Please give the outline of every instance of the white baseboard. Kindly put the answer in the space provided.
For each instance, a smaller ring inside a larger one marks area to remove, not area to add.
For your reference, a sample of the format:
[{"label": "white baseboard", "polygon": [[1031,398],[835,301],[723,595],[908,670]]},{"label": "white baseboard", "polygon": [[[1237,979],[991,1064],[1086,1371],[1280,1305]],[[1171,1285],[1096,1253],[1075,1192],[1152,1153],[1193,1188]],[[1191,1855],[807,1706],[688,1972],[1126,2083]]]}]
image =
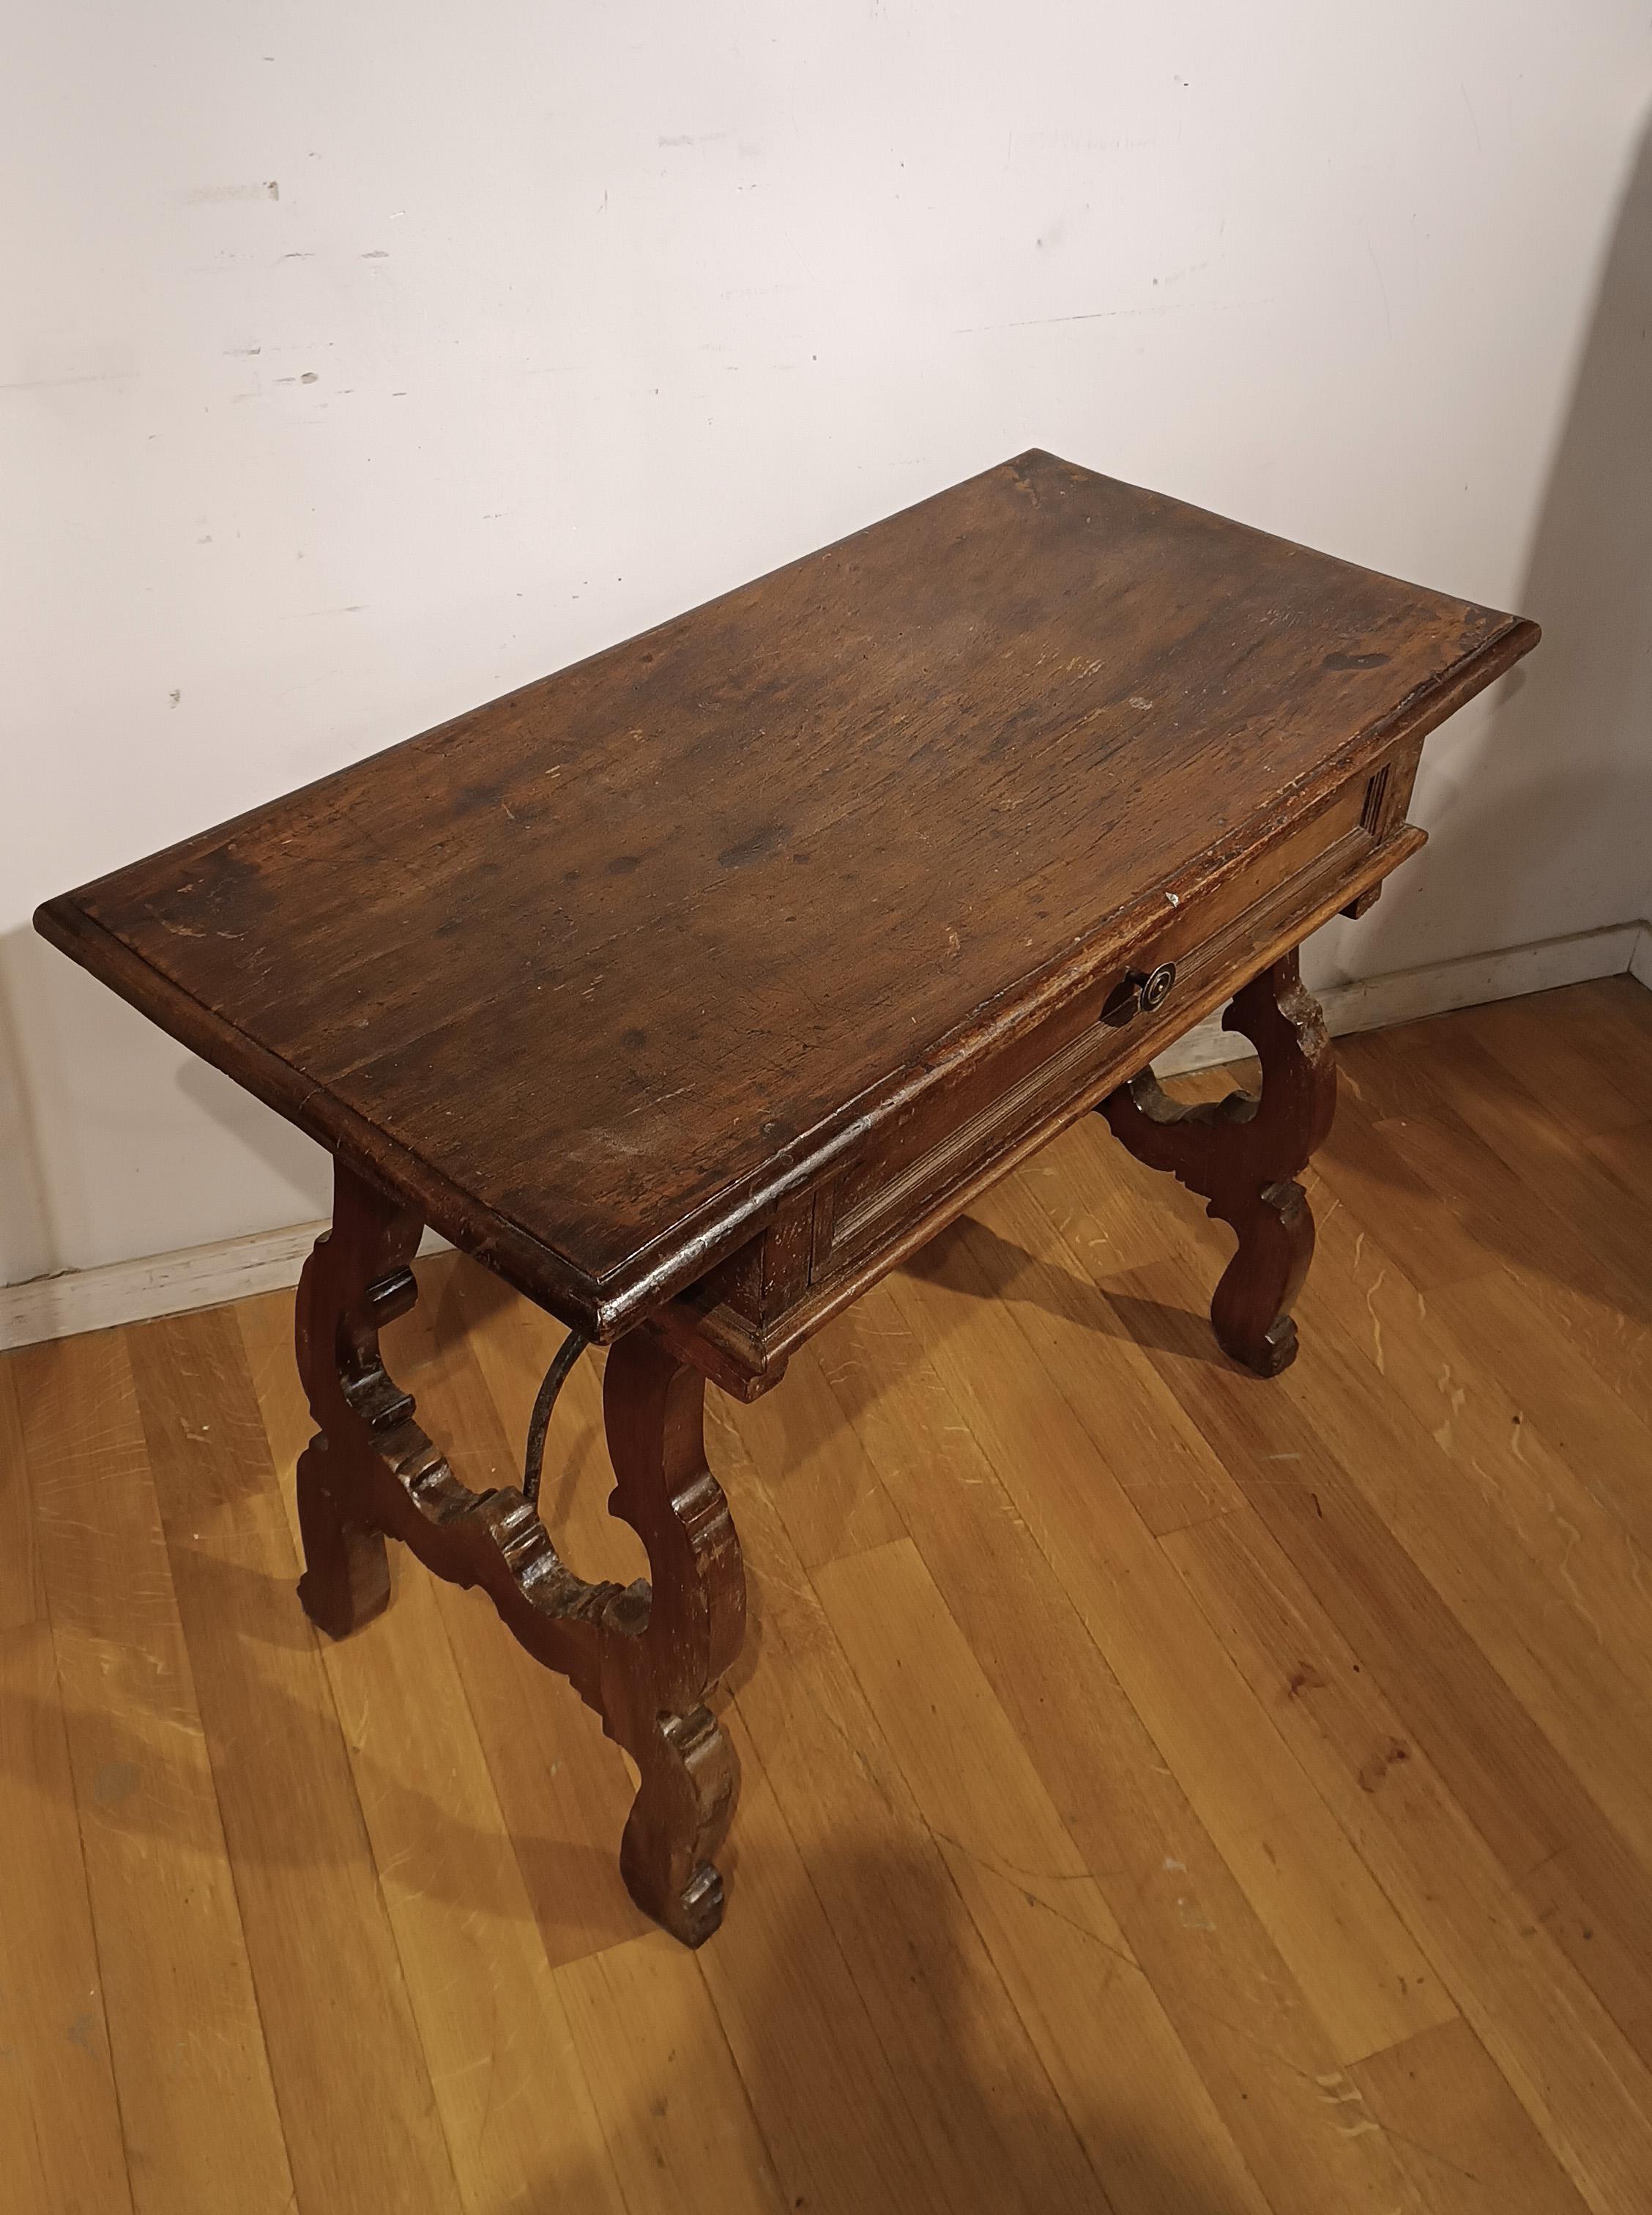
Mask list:
[{"label": "white baseboard", "polygon": [[[1652,925],[1632,923],[1392,973],[1324,989],[1318,994],[1332,1035],[1384,1028],[1458,1009],[1628,972],[1652,989]],[[1222,1030],[1218,1009],[1153,1062],[1160,1076],[1198,1070],[1249,1057],[1249,1046]]]},{"label": "white baseboard", "polygon": [[1652,921],[1639,927],[1634,948],[1628,964],[1628,973],[1652,991]]},{"label": "white baseboard", "polygon": [[[316,1238],[328,1225],[321,1220],[162,1254],[40,1278],[0,1290],[0,1350],[92,1330],[211,1307],[295,1285]],[[446,1250],[447,1241],[427,1230],[419,1246],[420,1254]]]},{"label": "white baseboard", "polygon": [[[294,1285],[323,1223],[309,1223],[157,1255],[41,1278],[0,1290],[0,1349],[206,1307]],[[1652,990],[1652,923],[1631,923],[1485,954],[1413,968],[1330,988],[1320,995],[1331,1032],[1341,1035],[1625,972]],[[1161,1076],[1218,1065],[1245,1055],[1249,1048],[1221,1029],[1219,1012],[1198,1025],[1153,1062]],[[427,1231],[419,1252],[443,1251],[447,1242]]]}]

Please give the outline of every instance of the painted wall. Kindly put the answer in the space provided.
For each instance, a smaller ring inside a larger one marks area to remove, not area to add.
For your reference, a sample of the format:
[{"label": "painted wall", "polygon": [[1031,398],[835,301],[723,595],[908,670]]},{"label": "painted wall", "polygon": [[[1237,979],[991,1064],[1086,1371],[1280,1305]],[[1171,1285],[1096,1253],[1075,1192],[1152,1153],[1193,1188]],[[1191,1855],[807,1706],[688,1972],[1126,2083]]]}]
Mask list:
[{"label": "painted wall", "polygon": [[61,3],[13,21],[0,133],[0,194],[9,215],[0,333],[8,653],[0,841],[0,1278],[153,1252],[323,1212],[317,1152],[28,936],[35,901],[576,657],[1033,443],[1372,564],[1543,618],[1543,655],[1431,745],[1420,801],[1435,843],[1358,930],[1335,925],[1314,953],[1320,976],[1367,973],[1624,920],[1652,905],[1647,876],[1652,276],[1652,15],[1640,0],[1396,0],[1380,10],[1300,1],[868,0],[866,5],[476,1],[470,7]]}]

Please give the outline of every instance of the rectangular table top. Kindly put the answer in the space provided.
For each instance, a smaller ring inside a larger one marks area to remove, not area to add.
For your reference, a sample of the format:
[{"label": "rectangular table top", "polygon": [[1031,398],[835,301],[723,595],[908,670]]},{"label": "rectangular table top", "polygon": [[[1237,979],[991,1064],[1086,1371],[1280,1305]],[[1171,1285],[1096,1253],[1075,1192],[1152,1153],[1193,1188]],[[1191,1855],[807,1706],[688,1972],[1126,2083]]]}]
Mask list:
[{"label": "rectangular table top", "polygon": [[36,919],[46,934],[192,1046],[319,1138],[417,1196],[429,1220],[568,1319],[608,1337],[720,1256],[921,1073],[1013,1028],[1073,972],[1116,956],[1143,923],[1408,729],[1425,730],[1524,651],[1536,629],[1505,614],[1417,589],[1033,451],[593,658],[51,903]]}]

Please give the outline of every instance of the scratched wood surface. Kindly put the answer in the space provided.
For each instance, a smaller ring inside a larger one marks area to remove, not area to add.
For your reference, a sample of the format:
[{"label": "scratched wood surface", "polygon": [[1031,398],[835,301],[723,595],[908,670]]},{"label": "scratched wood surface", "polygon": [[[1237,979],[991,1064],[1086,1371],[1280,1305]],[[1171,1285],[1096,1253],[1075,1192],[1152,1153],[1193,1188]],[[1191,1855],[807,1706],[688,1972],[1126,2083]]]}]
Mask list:
[{"label": "scratched wood surface", "polygon": [[970,1059],[1239,868],[1404,734],[1418,738],[1536,641],[1532,623],[1380,575],[1034,451],[632,640],[43,907],[45,933],[209,1060],[409,1196],[466,1252],[500,1256],[512,1281],[607,1340],[666,1273],[680,1286],[758,1226],[778,1180],[811,1177],[834,1144],[854,1143],[925,1073]]},{"label": "scratched wood surface", "polygon": [[[0,1927],[0,2120],[8,2215],[356,2215],[365,2206],[492,2215],[1092,2211],[1098,2215],[1644,2215],[1652,2158],[1652,995],[1619,979],[1345,1042],[1340,1119],[1312,1173],[1321,1234],[1294,1368],[1264,1384],[1214,1352],[1202,1309],[1227,1236],[1088,1118],[803,1350],[779,1391],[749,1408],[713,1397],[709,1443],[744,1538],[757,1617],[727,1708],[745,1772],[725,1927],[696,1955],[644,1924],[614,1872],[628,1784],[590,1714],[505,1636],[486,1604],[399,1560],[392,1609],[352,1641],[321,1642],[297,1609],[291,1476],[308,1427],[290,1360],[291,1297],[23,1350],[0,1363],[0,1727],[7,1887]],[[443,1258],[393,1341],[395,1370],[473,1484],[509,1473],[554,1327],[468,1262]],[[635,1540],[608,1519],[594,1360],[558,1407],[545,1483],[548,1515],[589,1574],[634,1574]]]}]

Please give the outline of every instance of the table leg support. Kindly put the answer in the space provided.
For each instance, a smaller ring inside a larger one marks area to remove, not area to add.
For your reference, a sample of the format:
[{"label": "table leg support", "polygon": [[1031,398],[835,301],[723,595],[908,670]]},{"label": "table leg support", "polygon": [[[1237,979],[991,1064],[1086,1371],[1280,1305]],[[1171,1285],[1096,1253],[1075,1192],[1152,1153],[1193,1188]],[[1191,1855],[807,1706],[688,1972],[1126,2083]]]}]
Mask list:
[{"label": "table leg support", "polygon": [[1099,1109],[1128,1150],[1149,1166],[1167,1169],[1208,1201],[1209,1214],[1228,1223],[1239,1242],[1212,1299],[1212,1322],[1219,1341],[1232,1358],[1261,1375],[1274,1376],[1288,1365],[1297,1352],[1297,1331],[1290,1310],[1306,1273],[1315,1242],[1312,1213],[1298,1176],[1329,1132],[1337,1097],[1335,1058],[1319,1003],[1301,984],[1294,951],[1264,970],[1238,993],[1225,1012],[1222,1027],[1251,1040],[1263,1065],[1260,1096],[1236,1092],[1220,1102],[1182,1105],[1165,1095],[1149,1068],[1108,1097]]},{"label": "table leg support", "polygon": [[422,1225],[414,1213],[340,1163],[336,1170],[334,1222],[306,1264],[297,1304],[297,1359],[319,1433],[298,1465],[299,1506],[307,1568],[298,1590],[306,1611],[329,1635],[344,1636],[383,1609],[389,1591],[383,1533],[401,1538],[436,1575],[486,1590],[507,1627],[537,1660],[566,1677],[638,1766],[639,1789],[621,1844],[621,1871],[637,1904],[686,1943],[698,1946],[720,1923],[725,1888],[713,1858],[726,1834],[738,1795],[738,1761],[706,1701],[743,1642],[745,1586],[740,1550],[725,1498],[705,1460],[702,1420],[704,1378],[646,1333],[633,1333],[610,1349],[603,1382],[606,1428],[615,1481],[609,1508],[640,1536],[653,1582],[585,1582],[563,1562],[534,1507],[514,1485],[478,1494],[464,1485],[415,1420],[415,1403],[385,1372],[377,1333],[417,1298],[411,1265]]},{"label": "table leg support", "polygon": [[419,1218],[338,1163],[335,1168],[335,1204],[333,1227],[320,1237],[301,1275],[296,1304],[297,1362],[317,1432],[297,1466],[297,1502],[306,1568],[297,1591],[307,1614],[331,1636],[341,1639],[383,1611],[391,1593],[385,1540],[370,1505],[379,1460],[372,1411],[359,1402],[362,1382],[377,1369],[377,1332],[415,1298],[410,1267],[423,1227]]},{"label": "table leg support", "polygon": [[739,1787],[738,1760],[704,1698],[739,1653],[745,1629],[745,1583],[740,1549],[724,1494],[707,1464],[703,1439],[704,1378],[644,1332],[621,1340],[609,1353],[603,1384],[606,1434],[616,1482],[609,1508],[636,1531],[647,1549],[652,1580],[646,1621],[638,1637],[611,1640],[605,1650],[602,1706],[608,1728],[637,1763],[641,1782],[621,1842],[621,1868],[632,1896],[646,1912],[694,1945],[721,1921],[724,1885],[712,1860],[729,1828]]}]

